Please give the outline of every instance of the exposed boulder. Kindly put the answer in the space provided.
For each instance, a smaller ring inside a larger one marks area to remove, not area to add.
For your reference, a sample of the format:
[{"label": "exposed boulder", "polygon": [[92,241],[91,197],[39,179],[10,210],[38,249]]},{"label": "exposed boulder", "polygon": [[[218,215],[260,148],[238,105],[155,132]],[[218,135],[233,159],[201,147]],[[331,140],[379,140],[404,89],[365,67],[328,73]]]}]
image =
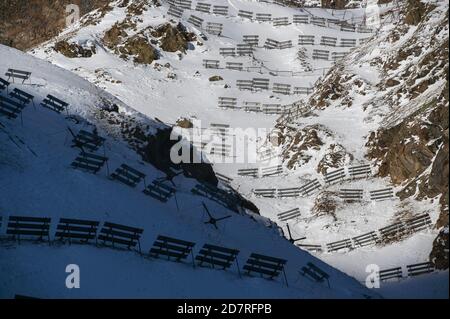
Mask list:
[{"label": "exposed boulder", "polygon": [[209,80],[211,82],[222,81],[223,79],[221,76],[217,75],[210,77]]},{"label": "exposed boulder", "polygon": [[147,39],[137,34],[135,37],[129,38],[119,50],[122,58],[126,58],[128,56],[133,56],[134,62],[141,64],[151,64],[155,60],[159,59],[159,54],[157,50],[151,45]]},{"label": "exposed boulder", "polygon": [[103,42],[105,43],[107,47],[111,49],[115,49],[123,40],[127,35],[127,34],[124,29],[120,24],[116,23],[109,30],[105,32],[105,34],[103,38]]},{"label": "exposed boulder", "polygon": [[160,45],[161,49],[167,52],[177,52],[179,51],[185,53],[188,48],[188,43],[196,40],[196,36],[192,33],[187,31],[185,27],[180,23],[176,27],[169,23],[166,23],[151,31],[151,35],[156,38],[160,38]]},{"label": "exposed boulder", "polygon": [[66,41],[60,41],[55,44],[54,49],[58,52],[69,58],[87,58],[91,57],[96,53],[96,49],[95,45],[86,46],[82,46],[76,43],[69,43]]}]

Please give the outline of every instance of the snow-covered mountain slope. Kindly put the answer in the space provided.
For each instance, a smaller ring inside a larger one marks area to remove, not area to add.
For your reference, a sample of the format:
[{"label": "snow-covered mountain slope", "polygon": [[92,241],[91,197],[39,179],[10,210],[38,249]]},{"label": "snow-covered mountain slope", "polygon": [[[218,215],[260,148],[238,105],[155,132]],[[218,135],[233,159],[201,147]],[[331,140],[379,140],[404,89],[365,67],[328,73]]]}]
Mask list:
[{"label": "snow-covered mountain slope", "polygon": [[[133,110],[116,98],[70,72],[10,48],[0,46],[0,70],[14,66],[33,71],[31,84],[12,85],[35,96],[36,109],[30,105],[23,110],[23,121],[1,118],[0,210],[4,220],[11,215],[53,218],[52,231],[60,217],[113,222],[144,229],[141,243],[143,252],[147,252],[158,234],[197,242],[198,247],[205,243],[240,249],[239,262],[242,266],[250,253],[255,252],[287,259],[286,275],[290,284],[289,289],[281,282],[247,277],[239,278],[236,270],[225,272],[169,262],[140,256],[136,253],[103,247],[22,242],[1,241],[0,254],[0,296],[6,299],[18,294],[52,298],[59,297],[267,297],[275,298],[352,297],[377,296],[362,286],[355,280],[323,263],[316,258],[292,245],[277,232],[267,220],[250,213],[242,215],[231,212],[207,199],[192,195],[190,190],[198,182],[180,175],[173,180],[177,189],[178,210],[173,200],[165,204],[143,194],[139,185],[134,189],[106,177],[106,167],[96,175],[71,168],[70,164],[80,151],[72,147],[68,127],[73,131],[97,129],[99,135],[106,137],[105,152],[109,159],[108,168],[112,171],[124,162],[144,172],[148,181],[165,175],[142,160],[116,132],[123,123],[108,123],[99,116],[100,111],[114,103],[125,116],[148,124],[150,133],[161,125]],[[308,262],[313,262],[331,275],[331,288],[304,278],[296,281],[298,270]],[[69,103],[68,116],[53,112],[38,105],[48,93]],[[81,271],[81,289],[70,290],[65,288],[65,266],[72,263],[79,264]],[[202,208],[203,201],[216,217],[232,214],[231,218],[219,223],[219,230],[203,222],[208,221]],[[5,237],[6,223],[2,224],[0,236]]]},{"label": "snow-covered mountain slope", "polygon": [[[397,115],[407,115],[441,90],[446,82],[439,79],[415,102],[410,93],[404,93],[405,88],[393,91],[386,88],[387,76],[377,64],[408,42],[415,33],[425,37],[433,26],[440,26],[438,43],[427,43],[432,47],[439,46],[449,31],[441,26],[447,4],[438,0],[428,27],[401,26],[406,6],[389,3],[380,6],[383,25],[375,36],[361,24],[366,18],[364,9],[336,10],[285,7],[272,3],[238,0],[219,0],[211,4],[229,6],[227,16],[185,9],[180,18],[168,15],[169,5],[168,1],[134,1],[112,1],[107,10],[93,12],[55,38],[30,51],[33,55],[70,71],[89,81],[144,115],[171,124],[188,127],[194,122],[204,129],[215,123],[223,124],[238,129],[233,138],[243,142],[247,137],[241,130],[266,129],[272,133],[249,137],[247,146],[255,142],[259,152],[248,151],[258,160],[238,162],[234,153],[225,164],[220,158],[208,155],[215,172],[232,178],[231,186],[257,206],[262,216],[276,223],[287,234],[287,222],[294,238],[307,237],[296,244],[314,245],[314,255],[364,282],[367,264],[377,264],[381,269],[427,261],[439,229],[430,227],[389,240],[381,238],[380,228],[426,214],[434,227],[440,216],[439,198],[435,195],[420,201],[413,197],[397,196],[404,187],[387,174],[378,174],[380,161],[367,155],[371,149],[369,137]],[[276,189],[299,188],[316,178],[319,188],[307,196],[265,198],[256,195],[254,189]],[[291,23],[281,26],[239,17],[239,10],[270,14],[275,18],[287,17],[290,23],[295,15],[306,17],[310,23]],[[259,35],[258,44],[250,55],[224,57],[220,49],[236,48],[244,42],[244,35]],[[251,81],[256,78],[269,79],[269,90],[243,90],[238,88],[238,80]],[[392,187],[396,197],[386,201],[371,201],[370,191]],[[369,164],[371,178],[349,179],[350,167]],[[362,200],[347,202],[339,198],[340,189],[362,189]],[[343,168],[344,180],[331,186],[326,183],[326,173]],[[266,39],[292,42],[292,47],[284,49],[266,49]],[[352,238],[373,232],[376,239],[370,245],[362,247]],[[237,109],[218,108],[219,97],[235,98]],[[333,251],[328,244],[339,240],[349,240],[352,248]],[[207,32],[207,23],[219,23],[224,27],[219,36]],[[301,215],[287,221],[278,214],[298,208]],[[289,95],[273,91],[274,83],[291,86]],[[282,165],[282,173],[264,177],[264,169]],[[239,169],[258,169],[258,178],[239,175]],[[289,112],[281,117],[268,111],[270,106]],[[226,68],[227,63],[241,63],[242,71]],[[262,151],[275,154],[270,162],[263,160]],[[205,59],[214,65],[218,60],[219,68],[204,68]],[[192,15],[203,20],[201,27],[192,24]],[[345,21],[350,29],[336,25],[335,19]],[[243,232],[235,240],[256,236]],[[404,71],[408,72],[408,64],[398,61]],[[320,54],[328,54],[328,59],[320,59]],[[199,1],[192,1],[192,10],[196,7]],[[413,76],[406,86],[412,87]],[[348,53],[341,61],[340,54]],[[308,44],[312,36],[315,44]],[[302,116],[291,116],[298,111]],[[352,43],[350,48],[342,43]],[[411,55],[420,50],[410,50]]]}]

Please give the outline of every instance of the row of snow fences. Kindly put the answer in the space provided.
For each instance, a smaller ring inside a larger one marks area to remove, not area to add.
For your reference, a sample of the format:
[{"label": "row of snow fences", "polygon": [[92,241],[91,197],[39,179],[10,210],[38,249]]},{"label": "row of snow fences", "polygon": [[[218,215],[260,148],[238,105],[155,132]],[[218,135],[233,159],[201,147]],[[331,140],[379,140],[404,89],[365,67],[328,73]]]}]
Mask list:
[{"label": "row of snow fences", "polygon": [[435,266],[432,262],[425,262],[414,264],[406,265],[406,269],[402,269],[402,267],[397,267],[386,269],[380,270],[378,273],[378,277],[380,281],[387,281],[393,279],[397,279],[397,280],[408,277],[413,277],[424,274],[431,273],[435,271]]},{"label": "row of snow fences", "polygon": [[[298,72],[287,70],[273,70],[268,68],[264,66],[244,66],[244,62],[231,62],[225,61],[225,69],[230,70],[236,71],[255,72],[263,74],[267,73],[273,76],[283,76],[287,77],[300,76],[309,72]],[[220,60],[204,59],[202,62],[202,66],[208,69],[224,69]],[[312,92],[312,87],[294,87],[294,91],[293,94],[308,94]],[[232,48],[222,48],[228,52],[223,54],[227,55],[229,54],[234,56],[236,51]],[[343,56],[346,54],[342,52]]]},{"label": "row of snow fences", "polygon": [[237,171],[238,176],[250,177],[257,178],[261,178],[281,175],[284,171],[282,165],[277,165],[275,166],[259,168],[252,168],[238,169],[238,173]]},{"label": "row of snow fences", "polygon": [[[269,13],[256,13],[246,10],[238,10],[237,16],[241,18],[251,20],[251,21],[272,23],[274,27],[287,26],[291,24],[311,24],[317,26],[324,27],[339,26],[341,31],[364,33],[372,33],[374,30],[361,25],[350,24],[342,20],[312,16],[307,14],[297,14],[292,16],[292,20],[290,17],[274,17]],[[198,12],[210,14],[212,13],[218,15],[225,16],[229,16],[229,6],[217,5],[205,2],[197,2],[194,9],[192,5],[192,1],[186,0],[169,0],[168,3],[170,4],[169,11],[171,11],[171,8],[176,8],[180,10],[194,10]],[[182,16],[176,16],[179,18]]]},{"label": "row of snow fences", "polygon": [[207,22],[205,29],[206,32],[210,34],[216,35],[218,36],[222,34],[223,30],[223,24],[219,23]]},{"label": "row of snow fences", "polygon": [[301,213],[299,208],[295,208],[278,214],[277,215],[278,220],[282,222],[286,222],[292,219],[293,219],[297,218],[301,216]]},{"label": "row of snow fences", "polygon": [[[298,246],[311,251],[327,252],[329,253],[338,251],[344,249],[351,250],[367,246],[371,246],[400,239],[401,238],[413,234],[430,227],[432,223],[429,214],[426,213],[407,220],[398,222],[381,228],[376,231],[372,231],[361,235],[325,244],[325,248],[320,245],[303,244]],[[279,216],[279,221],[288,221],[285,219],[282,220]],[[278,215],[284,216],[282,212]]]},{"label": "row of snow fences", "polygon": [[273,39],[267,38],[264,45],[264,48],[269,49],[283,49],[292,48],[292,42],[291,40],[283,41],[278,41]]},{"label": "row of snow fences", "polygon": [[256,196],[268,198],[286,198],[291,197],[308,196],[318,189],[322,186],[318,180],[316,179],[310,181],[301,187],[283,188],[257,189],[253,189],[253,192]]},{"label": "row of snow fences", "polygon": [[22,84],[24,84],[26,80],[30,80],[31,75],[32,73],[28,71],[26,71],[15,69],[11,69],[10,67],[4,75],[8,77],[7,81],[13,80],[13,83],[15,83],[15,79],[17,79],[22,80]]},{"label": "row of snow fences", "polygon": [[240,90],[247,90],[255,92],[265,90],[271,90],[273,93],[286,95],[297,94],[309,94],[312,88],[304,87],[292,87],[291,84],[279,83],[273,83],[272,88],[270,88],[270,79],[266,78],[254,78],[250,80],[236,80],[236,87]]},{"label": "row of snow fences", "polygon": [[[0,114],[5,116],[10,119],[14,119],[21,115],[24,108],[31,103],[35,106],[34,96],[20,89],[14,88],[10,93],[9,90],[10,82],[0,78],[0,91],[6,90],[7,96],[0,95]],[[47,95],[47,96],[40,104],[41,106],[51,110],[55,112],[60,113],[67,110],[69,104],[51,95]]]},{"label": "row of snow fences", "polygon": [[256,48],[259,44],[259,35],[243,35],[243,43],[253,46],[256,46]]},{"label": "row of snow fences", "polygon": [[181,19],[184,12],[184,11],[185,10],[180,7],[176,7],[178,6],[171,5],[168,10],[167,14],[177,18]]},{"label": "row of snow fences", "polygon": [[203,19],[193,15],[192,15],[188,18],[187,22],[188,22],[199,28],[201,28],[204,20]]},{"label": "row of snow fences", "polygon": [[[109,177],[114,180],[133,188],[134,188],[143,181],[144,187],[143,193],[160,201],[165,203],[175,194],[176,190],[175,188],[161,181],[155,180],[148,186],[145,179],[146,175],[138,170],[126,164],[121,164]],[[73,168],[82,170],[90,173],[97,174],[107,162],[108,158],[99,154],[91,153],[82,150],[71,164]],[[104,143],[104,138],[98,136],[81,130],[79,134],[73,140],[75,146],[79,147],[82,149],[88,146],[92,150],[98,149]]]},{"label": "row of snow fences", "polygon": [[[356,47],[357,43],[357,39],[341,38],[339,44],[338,42],[338,38],[334,37],[322,36],[320,39],[319,45],[325,46],[340,47]],[[315,36],[313,35],[299,35],[298,38],[298,45],[303,45],[301,46],[310,45],[316,45],[315,40]],[[362,44],[362,42],[366,39],[359,39],[360,44]]]},{"label": "row of snow fences", "polygon": [[218,107],[224,109],[228,109],[243,110],[247,112],[259,112],[270,115],[275,114],[285,114],[290,111],[293,105],[269,104],[263,104],[259,102],[253,102],[245,101],[239,106],[236,98],[223,97],[219,97],[218,103]]},{"label": "row of snow fences", "polygon": [[[308,196],[316,190],[322,187],[322,185],[317,178],[300,187],[296,187],[284,189],[254,189],[253,193],[257,196],[276,198],[289,197]],[[363,177],[368,178],[372,173],[370,164],[363,165],[359,165],[346,168],[343,167],[325,174],[322,176],[327,186],[329,185],[349,179],[361,178]],[[394,197],[393,191],[392,187],[387,189],[370,191],[370,196],[371,200],[379,200],[390,199]],[[359,190],[342,189],[340,195],[342,192],[342,198],[346,200],[353,199],[351,198],[357,199],[359,195],[363,191]]]},{"label": "row of snow fences", "polygon": [[328,172],[323,175],[325,183],[329,184],[329,185],[344,181],[344,179],[348,179],[367,178],[372,176],[372,169],[370,164],[365,164],[361,165],[351,166],[346,168],[344,167]]},{"label": "row of snow fences", "polygon": [[[54,233],[53,242],[76,244],[92,244],[110,247],[117,249],[135,250],[142,255],[141,238],[143,234],[143,229],[105,221],[102,225],[100,221],[66,218],[60,218]],[[205,243],[195,257],[193,249],[197,243],[162,235],[158,235],[148,253],[149,257],[177,262],[183,262],[191,256],[193,266],[208,267],[220,270],[226,270],[235,264],[240,277],[241,275],[238,259],[239,250]],[[20,244],[22,240],[29,240],[46,241],[52,245],[50,233],[51,225],[51,218],[43,217],[9,216],[7,225],[6,234],[10,236]],[[276,279],[282,272],[287,285],[288,284],[285,272],[285,266],[288,260],[255,253],[251,253],[242,269],[247,276],[256,275],[269,279]],[[312,268],[318,273],[326,274],[315,265],[308,263],[307,267]],[[2,220],[2,216],[0,216],[0,227]]]}]

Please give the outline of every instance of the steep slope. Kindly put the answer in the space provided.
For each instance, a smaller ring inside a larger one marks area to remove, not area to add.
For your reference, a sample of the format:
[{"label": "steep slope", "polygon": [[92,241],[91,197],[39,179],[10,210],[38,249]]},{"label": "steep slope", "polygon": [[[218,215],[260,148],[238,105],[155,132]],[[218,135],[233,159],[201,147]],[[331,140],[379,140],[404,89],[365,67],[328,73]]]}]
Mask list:
[{"label": "steep slope", "polygon": [[[231,212],[207,199],[193,195],[190,190],[198,182],[180,175],[172,179],[177,190],[178,210],[173,200],[165,204],[146,196],[142,192],[107,178],[106,173],[124,163],[143,171],[149,180],[166,176],[163,172],[144,162],[121,135],[121,127],[130,122],[138,121],[147,127],[149,133],[156,133],[161,124],[139,114],[109,94],[71,73],[13,49],[0,46],[0,69],[4,70],[12,65],[33,71],[30,85],[12,85],[35,95],[36,109],[30,105],[23,110],[23,122],[1,118],[1,160],[0,171],[1,189],[0,210],[3,218],[12,215],[51,217],[56,222],[60,217],[108,221],[144,228],[144,233],[141,242],[143,252],[147,252],[157,235],[162,234],[193,241],[199,245],[206,242],[229,247],[240,247],[240,265],[245,262],[244,258],[254,251],[289,259],[286,275],[291,284],[289,289],[279,282],[255,278],[239,278],[234,270],[227,273],[159,260],[144,258],[132,252],[109,249],[103,247],[38,243],[23,242],[19,244],[5,239],[0,242],[0,296],[9,298],[19,293],[39,297],[245,297],[299,298],[314,297],[352,297],[375,296],[353,279],[319,261],[311,255],[296,248],[283,238],[268,220],[249,213],[243,215]],[[69,141],[68,128],[77,133],[81,129],[89,130],[95,128],[106,140],[104,153],[109,157],[108,165],[96,176],[68,166],[79,152]],[[294,283],[298,268],[310,260],[331,274],[332,288],[303,279]],[[66,264],[77,263],[82,271],[81,290],[67,290],[64,285]],[[56,113],[38,105],[48,93],[69,102],[68,116]],[[220,224],[217,230],[204,222],[206,217],[202,209],[203,201],[216,216],[231,214],[231,218]],[[102,112],[114,112],[118,109],[117,123],[101,117]],[[0,233],[4,237],[6,227],[4,223]]]},{"label": "steep slope", "polygon": [[[388,3],[380,7],[383,25],[375,35],[361,23],[366,19],[364,8],[344,10],[304,9],[243,0],[219,0],[212,4],[228,6],[228,14],[214,14],[197,10],[197,0],[177,18],[168,14],[169,3],[163,0],[159,6],[143,1],[113,2],[109,12],[94,11],[52,40],[34,49],[30,53],[77,74],[151,118],[173,125],[188,135],[192,133],[181,129],[199,125],[202,131],[215,124],[229,125],[233,133],[233,143],[243,142],[251,159],[239,161],[239,151],[224,157],[209,153],[206,157],[215,172],[226,175],[232,187],[250,201],[242,204],[272,221],[288,236],[287,223],[294,238],[308,237],[296,245],[316,250],[312,254],[364,282],[367,264],[377,264],[381,269],[428,260],[433,243],[440,230],[440,192],[446,189],[438,177],[445,176],[445,134],[435,124],[445,128],[445,112],[448,102],[440,97],[446,81],[445,62],[449,60],[444,44],[449,31],[444,27],[446,4],[439,1],[434,8],[408,10],[418,2],[409,2],[399,14],[397,4]],[[436,228],[427,228],[386,239],[381,237],[379,229],[398,222],[405,223],[424,214]],[[431,162],[444,165],[436,168],[429,197],[405,196],[405,185],[430,168]],[[281,26],[239,16],[239,10],[270,14],[274,17],[293,19],[294,15],[306,16],[310,23],[289,23]],[[335,184],[327,183],[326,174],[341,168],[348,178],[350,167],[369,163],[371,179],[342,178]],[[154,147],[134,147],[134,135],[141,136],[139,131],[126,141],[144,158],[167,173],[168,156],[159,156]],[[223,56],[222,49],[232,49],[243,43],[246,35],[260,36],[250,56]],[[313,179],[319,185],[315,192],[290,197],[276,196],[269,197],[259,196],[258,188],[279,194],[281,190],[297,192]],[[370,191],[391,187],[396,195],[391,201],[372,201]],[[362,200],[346,201],[339,196],[342,188],[362,189]],[[388,146],[405,145],[423,137],[434,142],[418,148],[412,143],[399,152],[389,150]],[[239,89],[239,82],[261,83],[269,80],[269,89]],[[374,232],[380,237],[362,248],[354,238]],[[437,104],[429,106],[437,111],[422,117],[413,113],[435,98]],[[393,159],[399,154],[415,155],[415,149],[420,149],[421,166],[409,159]],[[291,41],[292,47],[284,49],[269,49],[270,40]],[[414,132],[418,137],[402,141],[409,131],[407,117],[417,124]],[[236,99],[236,109],[220,107],[221,97]],[[341,240],[352,242],[351,247],[333,250],[329,244]],[[219,35],[208,32],[206,25],[219,22],[223,28]],[[300,211],[296,217],[286,221],[279,214],[291,210]],[[290,94],[273,89],[275,82],[290,87]],[[395,169],[405,176],[410,175],[407,181],[396,179],[389,171]],[[256,169],[255,177],[240,175],[242,169]],[[328,52],[328,59],[319,58],[321,50]],[[414,82],[421,77],[427,80],[425,85]],[[327,38],[337,38],[335,45],[327,43]],[[336,19],[345,21],[344,28],[335,23]],[[342,44],[342,40],[352,43],[350,47]],[[204,19],[200,25],[193,17]],[[403,163],[404,169],[398,170],[398,163]],[[198,177],[205,170],[195,170]],[[230,66],[240,63],[242,69]],[[440,148],[443,152],[433,160]],[[416,69],[419,60],[424,66]],[[208,63],[220,65],[207,68]],[[311,35],[316,40],[308,44]],[[151,149],[154,156],[146,156]],[[422,135],[424,124],[428,127]]]},{"label": "steep slope", "polygon": [[[393,23],[385,22],[374,38],[355,50],[334,67],[316,87],[314,93],[305,104],[311,108],[305,116],[279,125],[278,131],[284,132],[282,148],[287,163],[294,168],[303,163],[299,159],[311,149],[323,150],[328,146],[321,135],[333,136],[332,140],[341,152],[331,152],[331,157],[319,157],[327,161],[332,170],[346,165],[350,162],[371,163],[376,171],[376,176],[383,179],[385,187],[392,184],[399,202],[387,202],[386,206],[363,206],[357,214],[362,215],[369,220],[378,219],[400,221],[425,212],[433,216],[433,230],[427,234],[415,235],[407,240],[371,253],[358,250],[346,256],[326,256],[325,260],[351,273],[357,268],[349,263],[352,257],[378,264],[384,268],[431,259],[438,269],[448,269],[448,36],[448,4],[444,2],[406,1],[395,15]],[[321,137],[322,144],[308,138],[303,137],[313,134]],[[352,183],[339,187],[360,188],[364,184]],[[318,170],[322,169],[321,162],[314,161],[312,167]],[[342,217],[340,212],[335,214],[338,221]],[[335,205],[326,210],[336,211]],[[386,212],[393,208],[391,217]],[[368,216],[363,212],[368,210],[372,213]],[[317,124],[323,125],[322,130]]]}]

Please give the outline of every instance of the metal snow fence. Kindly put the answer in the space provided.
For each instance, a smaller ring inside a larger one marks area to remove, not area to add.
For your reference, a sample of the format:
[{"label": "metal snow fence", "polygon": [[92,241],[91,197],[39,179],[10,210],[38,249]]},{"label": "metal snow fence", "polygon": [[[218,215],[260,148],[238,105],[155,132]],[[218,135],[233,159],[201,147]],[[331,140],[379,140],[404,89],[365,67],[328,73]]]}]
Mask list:
[{"label": "metal snow fence", "polygon": [[261,22],[268,22],[272,21],[272,14],[258,13],[256,13],[256,21]]},{"label": "metal snow fence", "polygon": [[370,199],[376,201],[380,201],[388,199],[393,199],[394,197],[394,193],[393,188],[384,188],[386,189],[382,189],[370,191]]},{"label": "metal snow fence", "polygon": [[276,17],[278,18],[273,18],[272,22],[274,27],[283,26],[287,26],[291,23],[289,23],[289,18],[287,17]]},{"label": "metal snow fence", "polygon": [[201,28],[203,23],[203,19],[200,18],[196,16],[192,15],[188,18],[188,20],[187,21],[195,26],[199,28]]},{"label": "metal snow fence", "polygon": [[353,166],[348,168],[348,171],[351,178],[364,177],[369,177],[372,173],[370,164],[365,164],[363,165]]},{"label": "metal snow fence", "polygon": [[259,169],[257,168],[250,168],[246,169],[238,169],[238,176],[254,177],[255,178],[259,177]]},{"label": "metal snow fence", "polygon": [[168,2],[170,3],[170,4],[178,7],[184,9],[190,10],[192,5],[192,1],[190,0],[172,0]]},{"label": "metal snow fence", "polygon": [[355,246],[360,247],[361,247],[378,244],[377,243],[379,242],[379,238],[376,233],[377,232],[373,231],[368,233],[354,237],[352,239],[355,244]]},{"label": "metal snow fence", "polygon": [[329,54],[330,52],[326,50],[322,50],[314,49],[313,52],[312,58],[315,60],[329,60]]},{"label": "metal snow fence", "polygon": [[298,217],[302,214],[301,213],[299,208],[295,208],[290,210],[277,214],[277,218],[281,221],[284,222]]},{"label": "metal snow fence", "polygon": [[347,201],[360,201],[363,199],[363,195],[364,191],[361,189],[340,189],[339,192],[339,197],[344,200]]},{"label": "metal snow fence", "polygon": [[207,33],[215,35],[221,35],[223,31],[223,24],[219,23],[217,23],[207,22],[205,30]]},{"label": "metal snow fence", "polygon": [[219,107],[222,108],[227,108],[236,109],[237,107],[237,98],[225,97],[219,97],[218,104]]},{"label": "metal snow fence", "polygon": [[345,177],[345,170],[342,166],[342,168],[335,170],[331,172],[327,172],[324,176],[325,181],[327,184],[331,184],[337,181],[342,181]]},{"label": "metal snow fence", "polygon": [[313,35],[299,35],[298,38],[298,44],[301,45],[314,45],[315,41],[315,36]]},{"label": "metal snow fence", "polygon": [[219,15],[224,15],[224,16],[228,15],[228,6],[214,5],[213,8],[213,13]]},{"label": "metal snow fence", "polygon": [[424,229],[427,229],[432,222],[430,217],[428,213],[421,215],[408,220],[405,223],[406,228],[412,232],[417,232]]},{"label": "metal snow fence", "polygon": [[253,89],[253,81],[251,80],[236,80],[236,85],[239,90],[248,90],[252,91]]},{"label": "metal snow fence", "polygon": [[263,113],[268,115],[279,114],[283,114],[283,110],[281,104],[263,104],[262,107],[262,111]]},{"label": "metal snow fence", "polygon": [[309,16],[307,15],[293,15],[293,23],[296,24],[308,24],[309,22]]},{"label": "metal snow fence", "polygon": [[235,62],[226,62],[226,69],[241,71],[243,70],[243,63]]},{"label": "metal snow fence", "polygon": [[341,24],[340,31],[353,32],[357,31],[356,30],[356,27],[354,25],[346,24]]},{"label": "metal snow fence", "polygon": [[277,176],[283,173],[283,169],[282,165],[279,165],[270,167],[262,168],[261,171],[261,175],[262,177]]},{"label": "metal snow fence", "polygon": [[268,198],[275,198],[277,190],[275,189],[254,189],[253,192],[256,196]]},{"label": "metal snow fence", "polygon": [[292,48],[292,40],[287,40],[285,41],[280,41],[278,44],[278,49],[283,49]]},{"label": "metal snow fence", "polygon": [[340,46],[343,47],[356,47],[356,39],[351,39],[341,38],[340,41]]},{"label": "metal snow fence", "polygon": [[232,57],[236,56],[236,49],[234,48],[219,48],[219,54],[225,57],[230,56],[234,56]]},{"label": "metal snow fence", "polygon": [[332,52],[331,54],[331,58],[333,61],[337,61],[343,59],[347,54],[347,52]]},{"label": "metal snow fence", "polygon": [[250,19],[250,21],[253,17],[253,12],[243,10],[239,10],[238,12],[238,16],[242,18]]},{"label": "metal snow fence", "polygon": [[311,24],[318,26],[325,27],[326,25],[326,20],[325,18],[315,17],[311,17]]},{"label": "metal snow fence", "polygon": [[258,90],[269,90],[269,84],[270,80],[266,78],[253,78],[252,81],[253,89]]},{"label": "metal snow fence", "polygon": [[173,16],[177,18],[181,18],[183,14],[184,10],[181,8],[177,7],[173,5],[171,5],[168,10],[167,14]]},{"label": "metal snow fence", "polygon": [[332,46],[334,47],[336,46],[337,38],[335,37],[322,36],[321,39],[320,45],[328,46]]},{"label": "metal snow fence", "polygon": [[326,245],[327,246],[327,250],[328,252],[332,252],[337,251],[343,249],[348,249],[352,248],[352,241],[349,239],[344,239],[344,240],[333,242]]},{"label": "metal snow fence", "polygon": [[246,112],[260,112],[262,111],[261,107],[261,103],[257,102],[252,102],[246,101],[243,103],[243,107]]},{"label": "metal snow fence", "polygon": [[378,273],[379,278],[381,281],[385,281],[391,279],[397,278],[398,279],[403,277],[402,272],[402,268],[400,267],[396,267],[394,268],[387,269],[383,270],[380,270]]},{"label": "metal snow fence", "polygon": [[269,49],[277,49],[279,44],[279,42],[275,40],[268,38],[267,38],[264,45],[264,48]]},{"label": "metal snow fence", "polygon": [[295,188],[290,188],[278,189],[278,197],[282,198],[299,197],[301,194],[301,189],[297,187],[293,187]]},{"label": "metal snow fence", "polygon": [[411,277],[423,274],[430,273],[435,271],[435,265],[431,262],[424,262],[415,264],[407,265],[406,267],[408,272],[408,276]]},{"label": "metal snow fence", "polygon": [[273,90],[272,88],[273,93],[281,94],[286,95],[290,95],[291,91],[291,86],[290,84],[274,83],[273,86]]},{"label": "metal snow fence", "polygon": [[218,60],[210,60],[204,59],[203,62],[203,66],[208,69],[219,69],[220,61]]},{"label": "metal snow fence", "polygon": [[294,87],[293,92],[293,94],[300,95],[305,94],[309,94],[313,92],[313,88],[309,87]]},{"label": "metal snow fence", "polygon": [[358,26],[356,30],[359,33],[372,33],[373,31],[373,30],[364,26]]},{"label": "metal snow fence", "polygon": [[211,8],[211,4],[207,3],[203,3],[199,2],[196,5],[196,6],[195,10],[200,12],[209,13]]},{"label": "metal snow fence", "polygon": [[243,42],[249,45],[254,46],[258,46],[259,44],[259,35],[243,35]]},{"label": "metal snow fence", "polygon": [[253,55],[253,50],[254,50],[252,45],[246,44],[237,44],[236,51],[237,55],[240,56],[249,55]]},{"label": "metal snow fence", "polygon": [[311,181],[300,187],[300,191],[304,196],[308,196],[318,189],[322,186],[318,180],[319,179],[315,179]]}]

